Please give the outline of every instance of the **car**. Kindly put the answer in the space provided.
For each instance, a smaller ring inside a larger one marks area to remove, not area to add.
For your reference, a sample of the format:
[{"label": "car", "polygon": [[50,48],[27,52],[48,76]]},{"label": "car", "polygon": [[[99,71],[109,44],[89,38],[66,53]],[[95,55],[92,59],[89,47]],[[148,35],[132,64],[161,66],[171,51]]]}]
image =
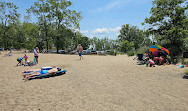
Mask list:
[{"label": "car", "polygon": [[97,51],[97,54],[102,55],[104,55],[105,52],[103,51]]},{"label": "car", "polygon": [[89,53],[92,54],[97,54],[97,51],[93,50]]},{"label": "car", "polygon": [[87,55],[87,50],[83,50],[82,53],[83,55]]},{"label": "car", "polygon": [[67,54],[69,52],[65,50],[59,50],[59,53],[62,54]]},{"label": "car", "polygon": [[57,53],[57,51],[56,50],[52,50],[52,53]]},{"label": "car", "polygon": [[76,54],[77,52],[77,50],[69,50],[68,53],[71,54]]},{"label": "car", "polygon": [[111,51],[112,50],[106,50],[105,53],[109,54]]}]

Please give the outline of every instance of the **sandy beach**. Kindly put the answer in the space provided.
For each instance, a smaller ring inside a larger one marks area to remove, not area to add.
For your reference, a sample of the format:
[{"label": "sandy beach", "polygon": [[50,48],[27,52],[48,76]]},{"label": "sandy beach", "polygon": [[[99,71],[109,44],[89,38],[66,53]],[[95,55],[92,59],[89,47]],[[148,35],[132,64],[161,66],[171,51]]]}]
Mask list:
[{"label": "sandy beach", "polygon": [[[39,54],[39,64],[31,67],[16,66],[17,63],[16,58],[25,55],[22,53],[13,54],[13,56],[7,57],[2,57],[3,53],[0,56],[0,111],[72,111],[188,111],[188,80],[182,78],[183,76],[182,72],[188,67],[180,69],[177,65],[157,66],[155,68],[147,67],[144,65],[136,65],[136,60],[133,60],[133,57],[127,57],[126,55],[108,56],[84,55],[84,60],[79,60],[78,55],[47,54]],[[30,69],[36,69],[44,66],[57,66],[67,70],[67,73],[64,75],[41,79],[35,79],[25,82],[22,79],[22,71]],[[33,60],[33,53],[28,53],[29,60]]]}]

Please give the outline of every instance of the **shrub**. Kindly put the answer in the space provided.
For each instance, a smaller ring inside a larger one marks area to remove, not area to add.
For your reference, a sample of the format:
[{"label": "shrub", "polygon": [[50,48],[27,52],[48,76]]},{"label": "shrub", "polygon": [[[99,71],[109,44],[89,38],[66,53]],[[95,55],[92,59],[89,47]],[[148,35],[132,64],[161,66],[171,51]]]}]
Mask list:
[{"label": "shrub", "polygon": [[136,52],[136,54],[143,54],[150,48],[146,46],[143,46],[139,48]]},{"label": "shrub", "polygon": [[127,54],[129,56],[134,56],[135,52],[134,54],[134,51],[128,51]]},{"label": "shrub", "polygon": [[171,63],[171,58],[168,54],[167,56],[167,60],[169,63],[170,65]]},{"label": "shrub", "polygon": [[[113,49],[111,49],[109,54],[111,55],[115,55],[116,57],[117,52],[118,51],[116,51]],[[115,51],[115,53],[113,52]]]},{"label": "shrub", "polygon": [[121,47],[120,48],[122,52],[126,52],[132,50],[134,45],[134,43],[132,42],[130,42],[126,40],[121,43]]}]

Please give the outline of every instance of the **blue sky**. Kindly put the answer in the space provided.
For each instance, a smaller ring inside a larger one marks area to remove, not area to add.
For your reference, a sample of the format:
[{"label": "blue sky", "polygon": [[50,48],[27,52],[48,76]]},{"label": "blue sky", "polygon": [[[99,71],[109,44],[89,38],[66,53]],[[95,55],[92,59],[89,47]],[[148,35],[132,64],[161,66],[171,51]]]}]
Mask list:
[{"label": "blue sky", "polygon": [[[145,27],[141,25],[145,18],[150,16],[149,12],[152,6],[152,0],[69,0],[73,2],[73,7],[72,5],[71,9],[82,12],[83,19],[80,23],[80,32],[81,32],[85,35],[91,38],[95,36],[95,37],[102,38],[107,37],[110,39],[116,39],[119,33],[120,27],[124,24],[129,24],[137,26],[141,29],[144,29]],[[34,4],[37,0],[0,0],[1,1],[12,2],[20,8],[18,10],[21,14],[21,21],[23,21],[24,16],[26,12],[26,9],[30,8],[30,6]],[[36,17],[31,19],[36,20]]]}]

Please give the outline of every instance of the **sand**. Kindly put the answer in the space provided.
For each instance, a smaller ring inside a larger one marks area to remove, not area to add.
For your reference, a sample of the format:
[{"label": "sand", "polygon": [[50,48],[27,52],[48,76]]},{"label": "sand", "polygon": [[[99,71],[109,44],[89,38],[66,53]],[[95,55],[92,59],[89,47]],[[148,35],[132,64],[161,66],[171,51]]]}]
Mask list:
[{"label": "sand", "polygon": [[[126,55],[110,56],[102,56],[84,55],[84,60],[79,60],[77,55],[48,54],[40,54],[38,65],[30,67],[16,66],[17,63],[16,58],[25,55],[17,53],[10,57],[0,57],[0,111],[72,111],[188,111],[188,79],[182,79],[183,75],[182,73],[186,68],[179,69],[177,65],[157,66],[155,68],[147,67],[144,65],[136,65],[136,60],[133,60],[132,57],[127,57]],[[41,79],[35,79],[25,82],[22,79],[22,70],[41,68],[43,66],[57,66],[69,71],[65,75]],[[33,53],[28,54],[30,60],[33,60]]]}]

